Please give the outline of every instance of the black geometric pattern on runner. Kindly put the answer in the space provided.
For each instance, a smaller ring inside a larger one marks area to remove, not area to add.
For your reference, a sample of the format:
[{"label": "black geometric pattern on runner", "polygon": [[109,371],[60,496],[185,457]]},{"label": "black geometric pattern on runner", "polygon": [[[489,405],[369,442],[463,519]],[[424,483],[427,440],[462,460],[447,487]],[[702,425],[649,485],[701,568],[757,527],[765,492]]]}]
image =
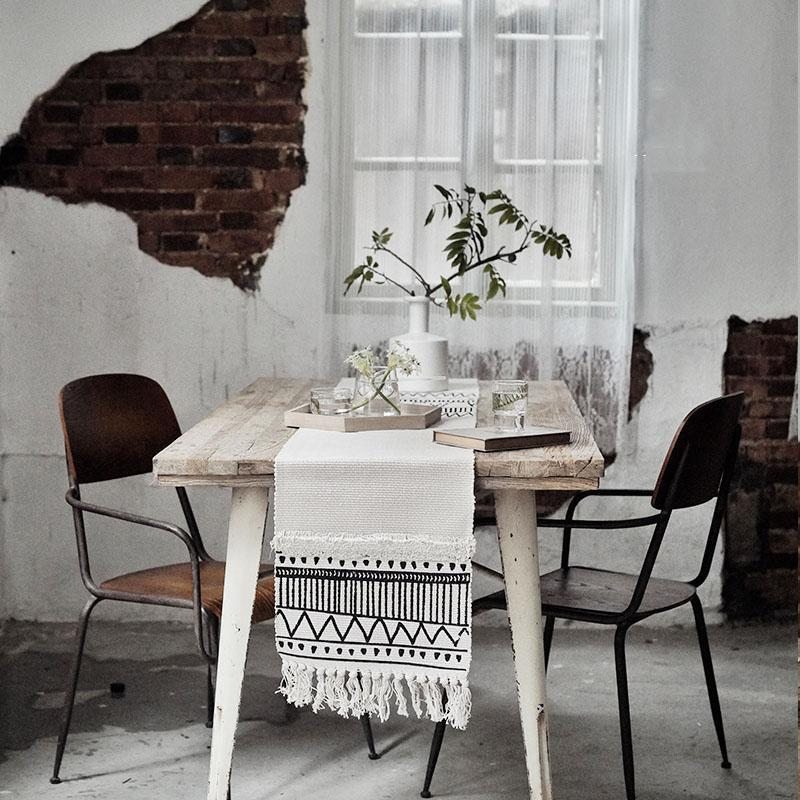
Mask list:
[{"label": "black geometric pattern on runner", "polygon": [[[329,616],[318,629],[307,612],[302,612],[293,626],[283,610],[278,609],[275,619],[282,618],[289,638],[294,637],[303,622],[306,622],[314,641],[326,641],[345,642],[350,641],[350,636],[354,629],[358,628],[364,638],[358,643],[370,644],[376,631],[382,630],[386,638],[378,643],[383,646],[387,644],[392,645],[396,642],[402,631],[408,640],[402,643],[404,647],[416,646],[420,647],[435,646],[441,634],[449,643],[446,647],[457,648],[459,642],[464,634],[470,634],[467,627],[456,630],[454,636],[444,625],[440,625],[429,633],[429,628],[433,628],[422,623],[406,626],[405,622],[387,623],[383,618],[364,622],[356,616],[351,617],[350,622],[342,629],[333,615]],[[335,635],[335,639],[325,639]],[[283,634],[278,635],[285,638]]]},{"label": "black geometric pattern on runner", "polygon": [[[371,563],[369,559],[362,559],[357,569],[296,566],[277,566],[275,570],[276,584],[276,606],[280,608],[326,612],[328,613],[464,626],[468,624],[471,575],[467,570],[468,564],[433,564],[437,571],[423,571],[418,568],[417,562],[375,562],[375,566],[386,563],[391,569],[362,569]],[[286,558],[279,555],[278,564],[285,564]],[[418,566],[432,569],[427,561]]]}]

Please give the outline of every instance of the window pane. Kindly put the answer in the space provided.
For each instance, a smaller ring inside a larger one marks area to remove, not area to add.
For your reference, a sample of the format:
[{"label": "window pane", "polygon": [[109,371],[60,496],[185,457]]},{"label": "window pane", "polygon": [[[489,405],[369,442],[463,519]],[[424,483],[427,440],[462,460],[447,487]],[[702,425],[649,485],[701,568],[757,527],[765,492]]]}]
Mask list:
[{"label": "window pane", "polygon": [[[355,223],[354,240],[356,261],[360,262],[365,252],[364,247],[370,244],[372,230],[388,227],[395,233],[390,243],[390,248],[418,268],[428,279],[437,278],[445,268],[443,249],[446,237],[450,232],[446,223],[435,222],[428,226],[423,225],[428,209],[440,197],[433,187],[436,183],[457,188],[461,179],[460,169],[420,168],[414,169],[397,169],[388,171],[360,170],[355,173],[354,191],[355,195],[354,212]],[[409,271],[388,257],[382,256],[381,262],[390,277],[404,284],[409,284]]]},{"label": "window pane", "polygon": [[499,159],[594,159],[597,149],[597,72],[594,42],[581,40],[514,40],[500,39],[497,44],[496,64],[495,157]]},{"label": "window pane", "polygon": [[[595,183],[595,167],[587,166],[543,167],[520,169],[499,177],[504,189],[518,207],[531,219],[536,219],[548,226],[552,225],[557,232],[566,234],[572,242],[573,257],[557,260],[542,254],[540,245],[535,244],[523,253],[515,264],[503,268],[503,273],[509,281],[542,281],[544,266],[548,267],[544,274],[554,281],[576,281],[587,282],[593,278],[596,263],[595,228],[595,206],[600,198]],[[509,250],[519,245],[520,237],[508,226],[501,237],[493,237],[494,246],[503,243]]]},{"label": "window pane", "polygon": [[496,0],[498,33],[529,34],[590,35],[599,35],[599,0]]},{"label": "window pane", "polygon": [[462,108],[462,64],[460,40],[456,38],[371,38],[357,38],[355,47],[356,105],[355,134],[355,157],[434,157],[461,158]]},{"label": "window pane", "polygon": [[590,41],[563,40],[557,42],[555,62],[556,79],[555,98],[555,157],[563,159],[593,159],[596,153],[597,121],[596,109],[597,105],[595,43]]},{"label": "window pane", "polygon": [[356,31],[360,33],[376,33],[383,32],[394,33],[425,32],[458,32],[461,26],[463,0],[356,0]]}]

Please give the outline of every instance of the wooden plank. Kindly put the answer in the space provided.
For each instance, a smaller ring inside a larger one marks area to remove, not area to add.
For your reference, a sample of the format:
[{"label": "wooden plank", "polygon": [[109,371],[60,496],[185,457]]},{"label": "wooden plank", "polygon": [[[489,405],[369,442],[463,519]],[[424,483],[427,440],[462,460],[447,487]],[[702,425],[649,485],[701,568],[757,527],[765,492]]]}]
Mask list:
[{"label": "wooden plank", "polygon": [[[154,473],[156,482],[167,485],[210,485],[247,486],[271,484],[276,456],[294,430],[284,427],[284,410],[306,403],[311,387],[326,382],[303,379],[272,379],[260,378],[184,434],[154,458]],[[563,381],[532,382],[529,389],[528,423],[568,428],[573,434],[570,445],[491,453],[476,453],[476,481],[479,488],[514,489],[584,489],[596,487],[604,469],[603,459],[587,425]],[[478,407],[479,425],[491,424],[491,383],[483,382]]]}]

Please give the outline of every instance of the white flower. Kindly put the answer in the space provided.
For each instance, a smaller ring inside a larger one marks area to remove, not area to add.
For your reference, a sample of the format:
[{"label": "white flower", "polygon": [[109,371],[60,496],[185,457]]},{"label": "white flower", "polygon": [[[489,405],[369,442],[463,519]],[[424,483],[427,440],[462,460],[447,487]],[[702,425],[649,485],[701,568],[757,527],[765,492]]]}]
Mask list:
[{"label": "white flower", "polygon": [[387,367],[390,371],[394,370],[398,370],[405,375],[410,375],[418,371],[420,365],[418,359],[408,348],[396,341],[393,340],[387,360]]},{"label": "white flower", "polygon": [[371,347],[367,347],[354,352],[346,358],[344,363],[349,365],[358,373],[368,378],[373,376],[375,364],[375,359]]}]

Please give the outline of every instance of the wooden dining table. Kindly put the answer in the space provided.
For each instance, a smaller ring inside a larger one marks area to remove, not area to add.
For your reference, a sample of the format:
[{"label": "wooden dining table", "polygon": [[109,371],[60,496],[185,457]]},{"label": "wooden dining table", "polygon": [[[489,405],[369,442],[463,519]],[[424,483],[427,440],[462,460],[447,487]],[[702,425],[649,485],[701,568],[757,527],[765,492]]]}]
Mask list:
[{"label": "wooden dining table", "polygon": [[[225,800],[227,796],[253,607],[276,456],[294,431],[284,426],[284,411],[308,401],[310,388],[325,381],[303,379],[259,378],[202,420],[153,458],[155,482],[167,486],[219,486],[232,488],[209,777],[208,800]],[[540,381],[529,384],[528,423],[567,428],[572,432],[570,445],[489,453],[475,452],[475,489],[493,491],[513,649],[522,732],[531,800],[549,800],[552,796],[549,762],[535,490],[583,490],[597,488],[605,464],[588,426],[564,383],[560,381]],[[491,424],[491,386],[481,383],[477,424]]]}]

